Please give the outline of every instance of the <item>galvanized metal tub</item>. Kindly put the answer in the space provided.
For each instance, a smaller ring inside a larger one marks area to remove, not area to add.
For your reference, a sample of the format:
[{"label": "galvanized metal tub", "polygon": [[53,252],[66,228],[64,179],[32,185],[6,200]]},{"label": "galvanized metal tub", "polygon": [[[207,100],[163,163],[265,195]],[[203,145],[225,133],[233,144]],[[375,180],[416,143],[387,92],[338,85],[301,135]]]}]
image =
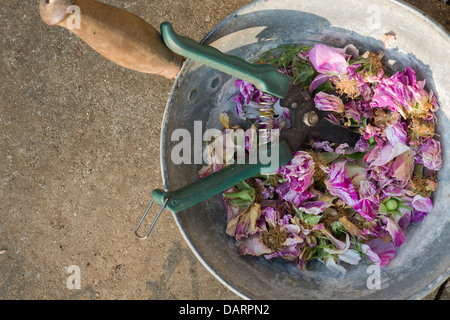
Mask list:
[{"label": "galvanized metal tub", "polygon": [[[440,104],[438,129],[443,153],[444,165],[439,174],[439,187],[435,194],[435,208],[422,222],[410,226],[405,232],[407,239],[392,262],[380,271],[381,288],[377,289],[367,284],[371,275],[364,263],[349,267],[346,275],[337,276],[329,272],[321,262],[312,264],[308,270],[300,272],[294,264],[280,260],[240,255],[232,239],[225,234],[226,224],[226,211],[219,195],[173,216],[185,239],[197,257],[214,276],[232,291],[246,299],[419,299],[428,294],[450,276],[450,240],[449,189],[450,94],[447,70],[450,70],[450,37],[441,27],[417,10],[402,2],[385,0],[375,2],[367,0],[354,1],[346,0],[337,2],[330,0],[311,1],[303,0],[260,0],[247,5],[231,15],[207,35],[203,41],[223,51],[249,60],[265,50],[287,43],[296,44],[310,44],[326,41],[331,45],[344,46],[351,42],[361,50],[385,51],[387,60],[391,60],[393,70],[401,70],[407,65],[416,70],[419,79],[427,79],[427,88],[435,93]],[[234,115],[234,104],[231,98],[238,92],[234,86],[234,78],[193,61],[187,61],[176,81],[165,111],[162,130],[161,158],[164,186],[167,190],[174,190],[197,180],[201,164],[174,165],[171,159],[171,149],[179,142],[171,141],[172,132],[176,129],[183,128],[194,134],[194,121],[201,121],[203,130],[210,128],[220,128],[219,113],[228,112],[232,123],[241,123]],[[382,34],[394,30],[397,39],[390,50],[386,50],[381,41]],[[193,152],[202,152],[200,148],[196,149],[192,141]]]}]

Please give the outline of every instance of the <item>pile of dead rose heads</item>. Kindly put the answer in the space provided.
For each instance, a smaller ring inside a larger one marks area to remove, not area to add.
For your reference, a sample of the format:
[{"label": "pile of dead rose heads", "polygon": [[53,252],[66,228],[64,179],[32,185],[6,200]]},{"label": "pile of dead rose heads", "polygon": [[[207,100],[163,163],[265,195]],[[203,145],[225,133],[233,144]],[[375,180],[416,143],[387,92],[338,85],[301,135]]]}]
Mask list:
[{"label": "pile of dead rose heads", "polygon": [[[334,121],[360,133],[361,137],[355,147],[310,139],[302,149],[295,152],[292,160],[271,175],[259,175],[238,184],[225,192],[223,198],[227,211],[227,234],[235,239],[241,255],[263,256],[267,259],[278,257],[294,262],[304,270],[308,261],[320,260],[332,271],[346,273],[343,263],[358,264],[362,260],[367,264],[385,266],[396,254],[398,249],[406,240],[404,231],[411,223],[420,222],[433,208],[432,194],[437,189],[437,173],[442,165],[440,144],[435,133],[437,102],[432,92],[425,90],[425,80],[417,81],[414,70],[408,67],[389,76],[382,62],[382,55],[366,51],[362,56],[352,44],[342,49],[320,44],[308,47],[283,46],[266,52],[256,63],[269,63],[276,66],[280,72],[293,76],[296,84],[312,91],[316,108],[329,112],[327,116]],[[278,98],[262,92],[243,80],[236,80],[239,93],[235,96],[237,117],[250,120],[254,129],[284,129],[290,126],[289,111],[281,107]],[[202,168],[200,175],[205,176],[222,168],[224,163],[211,148],[208,165]],[[225,129],[231,129],[228,116],[224,113],[220,118]]]}]

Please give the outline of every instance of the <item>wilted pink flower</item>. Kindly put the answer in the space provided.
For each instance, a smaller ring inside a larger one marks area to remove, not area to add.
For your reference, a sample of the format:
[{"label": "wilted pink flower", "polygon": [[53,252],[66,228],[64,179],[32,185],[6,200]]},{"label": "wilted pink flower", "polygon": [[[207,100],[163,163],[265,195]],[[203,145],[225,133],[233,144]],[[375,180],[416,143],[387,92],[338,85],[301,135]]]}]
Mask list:
[{"label": "wilted pink flower", "polygon": [[267,226],[279,228],[287,233],[286,238],[282,244],[279,244],[277,251],[274,251],[274,248],[270,248],[264,243],[261,232],[259,232],[252,234],[247,237],[240,237],[236,244],[238,247],[241,254],[252,255],[258,256],[263,254],[266,259],[278,257],[285,257],[290,260],[297,259],[301,253],[301,248],[303,248],[305,239],[308,235],[303,232],[302,227],[291,222],[291,215],[282,213],[273,207],[266,207],[262,212],[263,219],[264,223],[260,223],[260,231],[266,230]]},{"label": "wilted pink flower", "polygon": [[316,89],[330,77],[343,74],[347,70],[348,64],[346,58],[343,53],[336,49],[322,44],[317,44],[310,50],[309,55],[309,59],[316,71],[320,73],[312,82],[310,85],[310,90],[313,91]]},{"label": "wilted pink flower", "polygon": [[303,203],[298,206],[298,209],[308,214],[312,214],[317,215],[321,213],[332,204],[326,201],[308,201]]},{"label": "wilted pink flower", "polygon": [[259,256],[264,254],[268,254],[272,252],[272,250],[266,246],[263,242],[262,237],[260,234],[256,234],[246,238],[242,239],[236,242],[236,245],[241,255],[248,255]]},{"label": "wilted pink flower", "polygon": [[[388,142],[381,148],[376,148],[372,149],[365,157],[370,160],[369,153],[371,157],[375,156],[373,161],[371,162],[371,166],[382,166],[386,164],[392,160],[396,157],[409,150],[409,147],[401,143],[397,143],[394,145]],[[373,156],[371,153],[375,153]]]},{"label": "wilted pink flower", "polygon": [[326,141],[317,141],[313,143],[312,147],[315,149],[322,149],[328,152],[334,152],[334,150],[330,144],[330,142]]},{"label": "wilted pink flower", "polygon": [[369,221],[371,221],[378,215],[379,209],[379,204],[378,191],[375,183],[371,181],[367,180],[361,180],[358,192],[359,194],[359,200],[355,204],[353,208],[362,216]]},{"label": "wilted pink flower", "polygon": [[408,89],[414,98],[415,102],[423,109],[429,110],[435,112],[440,108],[434,96],[432,91],[428,92],[425,88],[426,81],[425,79],[421,81],[416,81],[415,76],[415,72],[410,68],[408,71],[410,75],[412,83],[408,85]]},{"label": "wilted pink flower", "polygon": [[226,233],[230,236],[234,237],[238,240],[247,237],[256,233],[258,229],[257,224],[259,218],[261,214],[261,208],[259,204],[255,203],[251,205],[251,207],[246,210],[241,210],[238,214],[228,221],[227,226]]},{"label": "wilted pink flower", "polygon": [[313,182],[313,176],[315,168],[315,164],[310,154],[304,151],[298,151],[294,153],[293,158],[289,163],[279,168],[278,171],[289,184],[290,189],[299,193],[301,193],[307,189]]},{"label": "wilted pink flower", "polygon": [[329,169],[328,176],[325,180],[325,184],[332,195],[337,196],[341,199],[348,205],[353,207],[358,200],[358,196],[355,189],[350,180],[346,169],[345,165],[347,161],[332,163],[331,169]]},{"label": "wilted pink flower", "polygon": [[394,159],[390,167],[390,176],[397,179],[400,183],[401,186],[405,186],[411,178],[414,168],[414,155],[409,151],[408,151],[401,154]]},{"label": "wilted pink flower", "polygon": [[250,103],[254,99],[258,99],[261,94],[261,92],[257,89],[250,83],[240,79],[237,79],[234,84],[239,88],[239,92],[233,99],[236,103],[236,113],[238,117],[245,119],[246,117],[245,113],[243,109],[243,106]]},{"label": "wilted pink flower", "polygon": [[410,112],[413,111],[417,103],[421,108],[425,108],[424,105],[429,104],[431,108],[427,107],[426,110],[436,111],[439,107],[431,91],[429,94],[424,88],[426,81],[417,81],[414,70],[408,67],[406,67],[404,71],[395,73],[391,78],[382,78],[379,84],[374,91],[373,101],[369,103],[373,107],[387,107],[394,112],[399,112],[405,119]]},{"label": "wilted pink flower", "polygon": [[413,199],[411,205],[412,203],[413,208],[420,211],[429,213],[433,208],[433,205],[431,199],[428,197],[424,197],[419,195],[415,195]]},{"label": "wilted pink flower", "polygon": [[277,222],[279,218],[279,214],[277,210],[276,210],[272,207],[266,207],[262,212],[262,213],[264,216],[266,221],[273,227],[277,225]]},{"label": "wilted pink flower", "polygon": [[[437,119],[435,113],[439,107],[433,93],[425,90],[425,80],[417,81],[415,72],[409,66],[389,77],[384,74],[383,68],[373,74],[361,72],[362,64],[349,64],[349,57],[359,55],[357,50],[347,55],[346,48],[339,49],[320,44],[299,55],[299,59],[309,60],[319,75],[310,83],[310,90],[314,91],[327,80],[334,85],[336,95],[319,91],[314,98],[316,108],[327,112],[330,119],[339,124],[349,119],[345,125],[351,128],[359,127],[361,138],[355,147],[351,148],[345,143],[339,144],[316,140],[311,148],[333,153],[326,155],[327,165],[315,163],[310,152],[296,151],[292,160],[276,172],[283,177],[283,183],[272,186],[261,180],[253,178],[252,186],[257,190],[260,208],[244,206],[225,201],[228,217],[227,234],[236,237],[240,254],[262,255],[267,259],[279,257],[296,262],[301,269],[312,255],[305,255],[303,249],[318,246],[327,253],[322,259],[328,268],[346,273],[340,262],[356,264],[362,254],[380,267],[387,265],[397,252],[396,248],[407,240],[403,230],[415,221],[421,221],[433,208],[432,198],[417,194],[413,172],[416,164],[421,164],[429,170],[439,171],[443,166],[440,142],[431,138]],[[331,199],[339,206],[345,204],[371,223],[360,234],[365,241],[369,235],[371,240],[360,244],[358,254],[347,237],[346,242],[332,234],[325,221],[315,224],[312,229],[298,223],[298,216],[292,214],[292,206],[304,213],[317,216],[332,204]],[[237,115],[246,118],[255,118],[254,127],[285,128],[289,122],[289,115],[277,101],[272,101],[274,113],[279,116],[263,123],[258,117],[261,107],[267,101],[267,95],[242,79],[235,82],[240,92],[235,98]],[[323,233],[334,244],[334,248],[322,248],[311,236],[314,232]],[[266,232],[275,227],[283,232],[283,236],[276,246],[271,245]],[[328,176],[324,180],[325,188],[314,185],[314,171],[319,165]],[[415,135],[416,124],[421,128],[430,123],[431,133]],[[292,76],[294,71],[291,65],[278,71]],[[383,39],[387,47],[394,37],[388,33]],[[346,94],[349,100],[344,103],[338,94]],[[392,111],[392,118],[385,111],[377,108],[385,108]],[[430,186],[427,192],[435,191],[436,186]],[[364,154],[365,168],[359,158]]]},{"label": "wilted pink flower", "polygon": [[383,78],[377,87],[374,92],[373,101],[369,103],[373,107],[387,107],[394,112],[398,112],[405,118],[408,113],[410,113],[415,105],[415,99],[408,87],[414,85],[416,82],[415,74],[413,70],[408,67],[403,71],[394,73],[394,75],[389,78]]},{"label": "wilted pink flower", "polygon": [[344,112],[345,109],[342,100],[338,97],[321,91],[321,92],[317,93],[314,98],[314,102],[317,109],[324,111]]},{"label": "wilted pink flower", "polygon": [[366,220],[371,221],[378,215],[379,207],[379,203],[369,198],[364,198],[357,201],[354,206],[353,209],[363,216]]},{"label": "wilted pink flower", "polygon": [[405,126],[399,121],[397,121],[397,122],[387,127],[386,126],[385,132],[387,140],[393,145],[398,144],[396,143],[406,144],[406,142],[407,134],[405,130]]},{"label": "wilted pink flower", "polygon": [[375,265],[382,267],[386,266],[389,262],[397,253],[394,245],[392,242],[386,243],[380,238],[376,238],[361,245],[362,253],[368,257],[375,262]]},{"label": "wilted pink flower", "polygon": [[382,219],[385,224],[385,229],[391,236],[396,247],[400,247],[406,240],[406,238],[402,230],[398,225],[396,221],[389,217],[383,216]]},{"label": "wilted pink flower", "polygon": [[276,190],[278,194],[279,193],[282,199],[296,206],[298,206],[304,201],[310,199],[314,197],[314,195],[307,190],[306,190],[302,192],[298,192],[294,190],[292,190],[288,187],[284,190],[283,194],[281,190],[285,187],[284,186],[289,185],[286,183],[284,183]]},{"label": "wilted pink flower", "polygon": [[350,119],[352,118],[358,122],[358,126],[361,122],[361,114],[358,110],[355,101],[351,100],[353,101],[351,101],[345,105],[345,116]]},{"label": "wilted pink flower", "polygon": [[413,206],[413,213],[410,218],[410,223],[415,222],[419,222],[433,209],[433,205],[432,200],[428,197],[424,197],[419,195],[415,195],[412,200],[411,203],[412,208]]},{"label": "wilted pink flower", "polygon": [[260,179],[255,179],[255,182],[257,186],[258,191],[262,198],[266,200],[273,197],[274,188],[273,186],[264,184]]},{"label": "wilted pink flower", "polygon": [[423,141],[422,150],[422,157],[423,163],[425,167],[431,170],[435,170],[437,171],[441,169],[442,165],[442,157],[441,153],[440,142],[436,140],[433,138],[428,138],[424,143]]},{"label": "wilted pink flower", "polygon": [[[239,79],[235,81],[235,83],[239,90],[239,92],[233,99],[236,103],[236,115],[242,119],[251,118],[257,118],[261,113],[259,110],[261,107],[260,103],[264,101],[274,103],[278,101],[278,98],[267,94],[259,90],[252,84],[243,80]],[[283,108],[280,107],[277,111],[279,115],[283,113]]]}]

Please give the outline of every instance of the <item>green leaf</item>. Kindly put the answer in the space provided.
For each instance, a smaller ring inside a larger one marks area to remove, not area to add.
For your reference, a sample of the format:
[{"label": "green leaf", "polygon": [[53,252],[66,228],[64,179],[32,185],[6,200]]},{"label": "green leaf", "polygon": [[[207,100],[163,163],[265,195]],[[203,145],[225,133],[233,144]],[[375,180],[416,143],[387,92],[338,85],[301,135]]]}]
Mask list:
[{"label": "green leaf", "polygon": [[228,199],[232,200],[234,204],[239,205],[241,205],[250,204],[254,202],[256,197],[256,190],[249,185],[246,181],[239,182],[236,186],[239,190],[240,191],[224,193],[223,196]]},{"label": "green leaf", "polygon": [[413,208],[409,206],[404,204],[405,203],[399,203],[398,206],[400,208],[404,208],[409,210],[413,210]]},{"label": "green leaf", "polygon": [[379,212],[381,214],[385,215],[389,213],[385,205],[383,204],[385,203],[380,203]]},{"label": "green leaf", "polygon": [[332,231],[335,236],[339,238],[343,233],[345,229],[342,222],[338,221],[334,221],[331,225]]},{"label": "green leaf", "polygon": [[297,215],[301,221],[311,226],[313,226],[317,224],[320,220],[322,217],[321,215],[317,215],[311,214],[306,213],[293,206],[294,210],[296,211]]},{"label": "green leaf", "polygon": [[375,147],[377,145],[376,141],[374,137],[370,137],[372,138],[369,138],[369,149],[372,150],[374,146]]},{"label": "green leaf", "polygon": [[366,249],[366,251],[364,251],[362,246],[363,242],[363,240],[359,237],[358,233],[358,231],[356,235],[349,233],[350,238],[353,244],[354,248],[366,265],[367,267],[375,263],[373,261],[369,263],[367,257],[367,251],[370,249]]},{"label": "green leaf", "polygon": [[366,127],[367,125],[367,120],[369,119],[363,116],[361,116],[361,125],[362,127]]}]

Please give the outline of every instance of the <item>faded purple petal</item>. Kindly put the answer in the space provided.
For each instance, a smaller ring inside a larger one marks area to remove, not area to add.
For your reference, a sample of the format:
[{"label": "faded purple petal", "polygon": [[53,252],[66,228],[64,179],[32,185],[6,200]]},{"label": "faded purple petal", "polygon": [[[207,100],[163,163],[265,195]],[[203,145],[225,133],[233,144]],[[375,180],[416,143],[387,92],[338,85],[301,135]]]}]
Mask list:
[{"label": "faded purple petal", "polygon": [[356,104],[353,100],[351,101],[345,105],[345,116],[350,119],[352,118],[358,122],[358,126],[360,124],[361,120],[361,115],[356,106]]},{"label": "faded purple petal", "polygon": [[257,256],[270,253],[273,251],[265,245],[264,244],[262,240],[262,236],[260,234],[256,234],[251,236],[250,237],[236,242],[236,245],[241,255],[250,255]]},{"label": "faded purple petal", "polygon": [[284,182],[275,190],[280,196],[280,198],[296,206],[298,206],[304,201],[315,197],[316,196],[307,190],[306,190],[302,192],[298,192],[289,188],[289,183],[285,182]]},{"label": "faded purple petal", "polygon": [[410,221],[410,223],[419,222],[421,222],[426,215],[427,217],[427,213],[425,212],[423,212],[416,210],[415,209],[411,216]]},{"label": "faded purple petal", "polygon": [[317,141],[313,143],[312,147],[315,149],[322,149],[328,152],[334,152],[334,149],[330,146],[330,142],[326,141]]},{"label": "faded purple petal", "polygon": [[340,197],[342,200],[350,206],[354,206],[358,200],[358,196],[353,185],[350,180],[345,166],[346,161],[342,161],[344,162],[333,163],[329,171],[328,176],[325,180],[325,184],[332,195]]},{"label": "faded purple petal", "polygon": [[238,88],[240,93],[243,97],[244,98],[243,102],[245,103],[249,103],[250,101],[254,99],[258,102],[258,99],[262,93],[261,91],[257,89],[250,83],[246,81],[239,79],[235,81],[235,84]]},{"label": "faded purple petal", "polygon": [[296,206],[298,206],[304,201],[313,198],[314,196],[313,194],[306,190],[302,192],[298,192],[294,190],[289,190],[288,192],[283,195],[282,199]]},{"label": "faded purple petal", "polygon": [[269,259],[275,258],[278,257],[287,257],[285,256],[297,257],[301,254],[301,250],[297,244],[297,243],[292,244],[294,245],[289,245],[282,248],[284,249],[268,254],[264,255],[264,258]]},{"label": "faded purple petal", "polygon": [[380,131],[381,131],[378,127],[367,124],[364,129],[364,138],[368,140],[371,138],[376,138],[380,135]]},{"label": "faded purple petal", "polygon": [[391,177],[395,178],[400,181],[402,186],[405,186],[410,179],[414,169],[414,155],[408,151],[398,155],[392,163],[390,168],[391,172]]},{"label": "faded purple petal", "polygon": [[307,189],[313,182],[313,177],[315,166],[314,162],[310,154],[304,151],[295,152],[292,160],[287,164],[279,168],[278,171],[289,184],[290,189],[297,192],[301,193]]},{"label": "faded purple petal", "polygon": [[311,83],[309,89],[311,92],[315,90],[326,81],[329,77],[328,75],[324,74],[319,74]]},{"label": "faded purple petal", "polygon": [[396,247],[400,247],[406,240],[406,238],[402,230],[398,225],[396,221],[395,221],[389,217],[382,217],[383,221],[385,224],[386,229],[385,229],[391,236]]},{"label": "faded purple petal", "polygon": [[[392,160],[399,155],[409,150],[409,147],[403,144],[399,143],[395,144],[395,146],[388,142],[382,147],[377,156],[371,164],[373,166],[381,166],[386,164]],[[375,150],[375,147],[374,149],[371,150]]]},{"label": "faded purple petal", "polygon": [[356,103],[356,107],[357,109],[364,117],[369,118],[373,117],[373,111],[370,105],[367,101],[361,100],[354,102]]},{"label": "faded purple petal", "polygon": [[274,187],[270,185],[266,185],[259,179],[255,179],[259,193],[262,197],[262,199],[266,200],[273,197]]},{"label": "faded purple petal", "polygon": [[[260,103],[260,97],[264,94],[250,83],[241,79],[237,79],[235,82],[236,88],[238,86],[239,92],[233,99],[236,103],[236,115],[242,119],[246,119],[246,113],[244,109],[245,106],[254,105],[256,106],[255,101]],[[251,113],[252,109],[250,108],[249,112]]]},{"label": "faded purple petal", "polygon": [[375,183],[371,181],[367,180],[362,180],[360,182],[358,191],[361,198],[371,198],[376,197],[379,192]]},{"label": "faded purple petal", "polygon": [[326,228],[322,229],[319,230],[326,235],[328,239],[332,241],[335,246],[335,249],[326,249],[326,251],[333,254],[342,253],[349,249],[349,245],[350,247],[350,242],[348,234],[346,236],[346,241],[345,243],[342,241],[334,237],[332,233]]},{"label": "faded purple petal", "polygon": [[371,221],[378,215],[379,209],[379,203],[377,200],[373,200],[368,198],[364,198],[357,201],[354,206],[353,209],[363,216],[366,220]]},{"label": "faded purple petal", "polygon": [[395,124],[388,126],[385,130],[387,140],[393,145],[396,145],[397,143],[406,144],[407,133],[406,132],[401,122],[396,122]]},{"label": "faded purple petal", "polygon": [[382,189],[383,194],[387,197],[390,196],[396,197],[400,197],[404,195],[405,193],[404,186],[399,184],[398,182],[395,182],[391,179],[384,181]]},{"label": "faded purple petal", "polygon": [[344,112],[345,110],[344,104],[340,98],[334,95],[328,94],[324,92],[320,92],[315,95],[314,100],[314,101],[316,108],[322,111]]},{"label": "faded purple petal", "polygon": [[413,95],[409,89],[409,86],[414,86],[416,83],[415,75],[413,70],[407,67],[404,71],[395,73],[394,75],[389,78],[383,78],[377,87],[374,91],[373,101],[370,104],[374,107],[389,107],[392,111],[400,113],[405,119],[407,113],[411,112],[416,102]]},{"label": "faded purple petal", "polygon": [[351,149],[347,143],[343,143],[338,146],[335,151],[338,154],[343,154],[341,155],[352,153],[354,152],[348,152],[353,150]]},{"label": "faded purple petal", "polygon": [[433,209],[433,205],[432,200],[428,197],[424,197],[420,195],[415,195],[411,203],[412,206],[415,210],[420,211],[425,213],[429,213]]},{"label": "faded purple petal", "polygon": [[230,236],[234,237],[238,240],[247,237],[256,233],[258,229],[257,224],[258,220],[261,215],[261,210],[260,205],[255,203],[247,210],[243,210],[230,220],[228,221],[227,226],[226,233]]},{"label": "faded purple petal", "polygon": [[239,95],[234,96],[233,99],[236,103],[236,116],[239,118],[241,118],[245,119],[245,114],[243,110],[243,102],[244,98],[243,96],[238,94]]},{"label": "faded purple petal", "polygon": [[402,230],[404,230],[412,223],[411,218],[412,220],[412,211],[406,208],[399,207],[398,209],[401,214],[401,216],[398,220],[397,222],[399,226]]},{"label": "faded purple petal", "polygon": [[362,153],[369,151],[370,147],[368,140],[361,136],[361,137],[357,142],[354,148],[354,152],[364,152]]},{"label": "faded purple petal", "polygon": [[266,221],[273,227],[277,225],[278,216],[278,212],[272,207],[267,207],[263,210],[262,214],[264,215]]},{"label": "faded purple petal", "polygon": [[393,257],[397,254],[397,250],[392,242],[386,243],[380,238],[376,238],[369,241],[362,245],[363,252],[373,261],[374,261],[376,265],[382,267],[386,266]]},{"label": "faded purple petal", "polygon": [[317,215],[321,213],[332,204],[326,201],[309,201],[297,206],[299,207],[297,208],[306,213],[311,214]]},{"label": "faded purple petal", "polygon": [[343,74],[346,70],[348,66],[347,60],[344,55],[337,50],[331,47],[321,44],[317,44],[310,50],[309,54],[309,58],[314,68],[320,73],[324,73],[330,75]]},{"label": "faded purple petal", "polygon": [[296,235],[300,235],[301,230],[300,226],[299,226],[295,224],[285,224],[282,228],[290,232],[291,234]]},{"label": "faded purple petal", "polygon": [[422,148],[422,157],[424,166],[429,169],[437,171],[441,169],[442,165],[442,158],[441,151],[440,142],[436,140],[433,138],[429,138],[423,143]]},{"label": "faded purple petal", "polygon": [[230,203],[229,199],[223,197],[222,200],[224,203],[226,208],[227,214],[227,222],[231,221],[234,218],[239,214],[240,210],[240,208],[231,204]]}]

